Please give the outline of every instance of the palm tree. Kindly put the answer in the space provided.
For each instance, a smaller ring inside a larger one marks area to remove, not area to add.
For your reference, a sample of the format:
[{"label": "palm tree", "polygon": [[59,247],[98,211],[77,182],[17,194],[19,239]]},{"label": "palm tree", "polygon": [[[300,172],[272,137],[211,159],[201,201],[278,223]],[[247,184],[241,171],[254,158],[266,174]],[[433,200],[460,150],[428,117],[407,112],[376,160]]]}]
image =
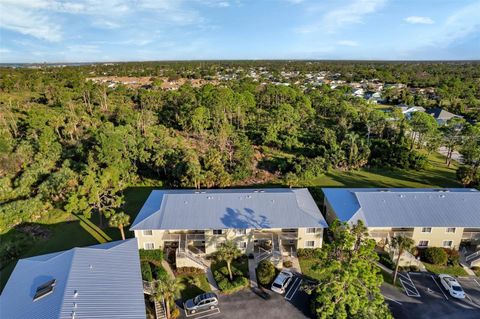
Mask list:
[{"label": "palm tree", "polygon": [[394,274],[393,283],[395,285],[398,272],[400,259],[405,250],[409,251],[410,250],[411,250],[414,245],[414,241],[411,239],[407,237],[401,236],[396,236],[392,238],[391,242],[391,246],[398,251],[398,255]]},{"label": "palm tree", "polygon": [[129,225],[130,223],[130,216],[124,213],[125,212],[121,212],[115,214],[110,217],[109,222],[109,226],[112,227],[116,227],[120,230],[121,234],[122,240],[125,240],[125,236],[123,227]]},{"label": "palm tree", "polygon": [[232,241],[226,241],[219,246],[214,256],[217,261],[224,261],[226,262],[229,275],[231,282],[233,279],[233,275],[231,269],[231,264],[233,260],[241,256],[242,252],[237,248],[236,244]]},{"label": "palm tree", "polygon": [[174,302],[175,296],[179,294],[180,290],[182,289],[182,285],[180,281],[176,278],[167,277],[167,278],[154,282],[154,291],[152,296],[154,300],[161,301],[162,299],[165,300],[166,313],[166,317],[170,319],[170,304]]}]

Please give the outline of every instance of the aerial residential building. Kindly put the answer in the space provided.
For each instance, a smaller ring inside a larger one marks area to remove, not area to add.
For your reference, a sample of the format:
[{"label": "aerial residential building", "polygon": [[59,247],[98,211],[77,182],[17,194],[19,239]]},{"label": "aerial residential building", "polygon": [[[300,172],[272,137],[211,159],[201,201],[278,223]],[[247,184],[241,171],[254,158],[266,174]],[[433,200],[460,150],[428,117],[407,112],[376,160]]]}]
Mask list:
[{"label": "aerial residential building", "polygon": [[454,118],[463,118],[463,116],[457,115],[437,107],[433,108],[431,108],[426,111],[426,113],[432,115],[435,119],[439,125],[444,125],[450,120]]},{"label": "aerial residential building", "polygon": [[168,252],[175,251],[177,266],[202,266],[201,258],[216,251],[217,247],[228,239],[234,241],[241,250],[247,254],[270,254],[278,258],[282,256],[294,254],[298,248],[318,248],[322,246],[323,229],[328,226],[308,189],[275,188],[277,189],[238,189],[178,190],[153,190],[130,228],[134,231],[140,249],[164,249]]},{"label": "aerial residential building", "polygon": [[355,223],[361,219],[368,229],[370,236],[380,243],[389,242],[390,238],[397,235],[402,235],[412,238],[418,247],[441,247],[457,249],[462,241],[480,241],[480,192],[474,189],[457,188],[441,189],[387,188],[383,189],[369,188],[323,188],[325,197],[324,202],[326,218],[329,223],[336,219],[350,223]]},{"label": "aerial residential building", "polygon": [[397,106],[401,111],[407,119],[411,119],[413,113],[418,112],[425,112],[425,108],[424,108],[420,106],[410,106],[403,104]]},{"label": "aerial residential building", "polygon": [[86,318],[109,319],[113,318],[146,319],[146,312],[138,249],[136,239],[125,240],[82,248],[75,248],[60,252],[23,259],[19,260],[0,297],[0,318],[11,319],[22,318],[35,319],[46,318],[71,319]]}]

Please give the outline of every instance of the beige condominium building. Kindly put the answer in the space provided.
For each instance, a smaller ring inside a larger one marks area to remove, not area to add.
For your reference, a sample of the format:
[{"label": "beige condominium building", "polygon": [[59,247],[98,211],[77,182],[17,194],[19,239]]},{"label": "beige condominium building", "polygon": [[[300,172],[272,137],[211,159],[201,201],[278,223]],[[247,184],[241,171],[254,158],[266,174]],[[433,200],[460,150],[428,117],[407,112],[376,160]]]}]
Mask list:
[{"label": "beige condominium building", "polygon": [[130,228],[135,234],[140,249],[163,249],[169,255],[175,254],[177,267],[190,266],[202,268],[206,266],[203,257],[216,251],[217,247],[227,240],[232,240],[245,254],[254,254],[255,258],[262,259],[270,258],[278,263],[284,256],[295,255],[298,248],[318,248],[322,247],[323,230],[328,225],[311,195],[307,189],[272,188],[274,189],[219,189],[197,190],[153,190]]},{"label": "beige condominium building", "polygon": [[410,237],[414,240],[417,247],[440,247],[458,249],[461,242],[478,242],[480,238],[480,192],[474,189],[459,188],[439,189],[387,188],[383,189],[369,188],[324,188],[324,206],[326,218],[329,223],[335,218],[352,224],[361,219],[365,224],[371,237],[375,239],[379,244],[387,244],[392,237],[399,235]]}]

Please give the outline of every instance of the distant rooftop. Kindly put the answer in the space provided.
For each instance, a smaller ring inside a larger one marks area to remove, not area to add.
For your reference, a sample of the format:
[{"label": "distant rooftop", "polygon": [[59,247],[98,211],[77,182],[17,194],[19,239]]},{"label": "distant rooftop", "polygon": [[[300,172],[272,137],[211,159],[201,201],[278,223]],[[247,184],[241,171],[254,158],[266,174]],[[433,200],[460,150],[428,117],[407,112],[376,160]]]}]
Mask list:
[{"label": "distant rooftop", "polygon": [[210,229],[244,229],[316,227],[323,228],[327,225],[320,211],[311,195],[307,189],[273,188],[269,189],[219,189],[197,190],[153,190],[131,226],[131,230],[172,229],[182,230],[187,229],[197,230]]},{"label": "distant rooftop", "polygon": [[0,318],[11,319],[21,318],[36,319],[57,318],[61,319],[84,318],[109,319],[114,318],[145,319],[146,315],[138,249],[136,238],[124,241],[119,241],[82,248],[75,248],[65,251],[23,259],[19,260],[0,297]]},{"label": "distant rooftop", "polygon": [[323,188],[325,197],[341,221],[354,221],[361,218],[368,227],[480,227],[480,192],[474,189],[462,188],[443,188],[439,189],[429,188]]},{"label": "distant rooftop", "polygon": [[463,116],[457,115],[441,108],[435,107],[436,108],[431,108],[426,111],[426,113],[432,115],[435,119],[444,120],[449,120],[453,118],[463,118]]}]

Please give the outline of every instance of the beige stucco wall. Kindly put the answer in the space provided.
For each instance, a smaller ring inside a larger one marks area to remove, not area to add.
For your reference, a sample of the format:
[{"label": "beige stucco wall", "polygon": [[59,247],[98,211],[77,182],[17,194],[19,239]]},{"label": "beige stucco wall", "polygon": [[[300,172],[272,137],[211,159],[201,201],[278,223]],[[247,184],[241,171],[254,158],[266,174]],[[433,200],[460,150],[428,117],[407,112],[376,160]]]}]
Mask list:
[{"label": "beige stucco wall", "polygon": [[453,244],[452,248],[458,249],[460,243],[462,238],[463,232],[463,228],[457,227],[454,233],[447,233],[447,228],[443,227],[432,227],[431,233],[422,233],[422,227],[415,227],[413,233],[412,239],[414,239],[417,246],[421,240],[429,240],[428,247],[443,247],[442,242],[445,240],[452,240]]},{"label": "beige stucco wall", "polygon": [[[298,228],[298,233],[297,248],[321,248],[323,243],[323,228],[316,228],[316,232],[311,234],[306,232],[308,228]],[[307,247],[306,244],[307,241],[314,241],[314,247]]]},{"label": "beige stucco wall", "polygon": [[143,249],[145,248],[144,244],[147,243],[154,243],[154,248],[157,249],[163,249],[163,242],[162,238],[165,231],[163,230],[153,230],[152,232],[153,236],[143,235],[143,230],[135,230],[134,232],[138,242],[138,247],[139,249]]}]

